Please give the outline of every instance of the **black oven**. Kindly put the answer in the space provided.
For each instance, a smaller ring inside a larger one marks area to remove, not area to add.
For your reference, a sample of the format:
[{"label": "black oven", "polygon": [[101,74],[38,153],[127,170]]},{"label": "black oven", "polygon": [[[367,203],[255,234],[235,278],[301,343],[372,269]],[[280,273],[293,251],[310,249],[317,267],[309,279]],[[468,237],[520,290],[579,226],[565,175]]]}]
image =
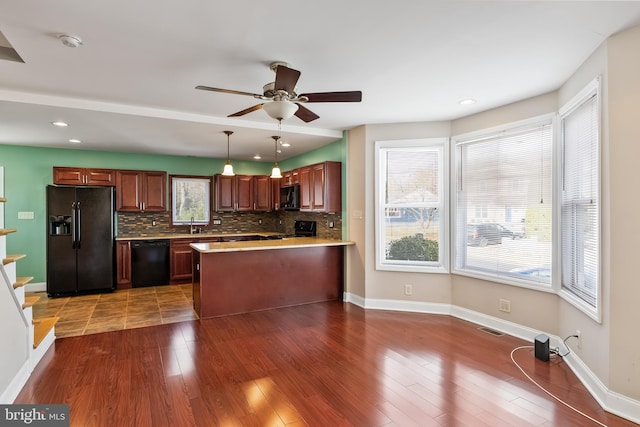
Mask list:
[{"label": "black oven", "polygon": [[293,184],[295,185],[285,186],[280,188],[280,205],[283,210],[287,210],[296,211],[300,209],[300,188],[299,184]]}]

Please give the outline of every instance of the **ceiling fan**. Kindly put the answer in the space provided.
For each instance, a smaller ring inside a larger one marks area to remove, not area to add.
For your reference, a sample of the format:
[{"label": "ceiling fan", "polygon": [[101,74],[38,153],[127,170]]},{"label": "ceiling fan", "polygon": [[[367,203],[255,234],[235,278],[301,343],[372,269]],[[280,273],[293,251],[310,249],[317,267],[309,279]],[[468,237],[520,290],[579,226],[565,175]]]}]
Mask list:
[{"label": "ceiling fan", "polygon": [[263,86],[263,94],[258,94],[198,85],[196,89],[249,96],[266,101],[230,115],[227,117],[238,117],[262,109],[271,117],[278,120],[286,120],[294,115],[307,123],[319,118],[319,116],[305,107],[300,103],[315,102],[360,102],[362,98],[362,91],[321,92],[300,94],[295,93],[295,87],[300,76],[301,72],[291,68],[287,63],[278,61],[270,64],[270,69],[276,73],[275,81]]}]

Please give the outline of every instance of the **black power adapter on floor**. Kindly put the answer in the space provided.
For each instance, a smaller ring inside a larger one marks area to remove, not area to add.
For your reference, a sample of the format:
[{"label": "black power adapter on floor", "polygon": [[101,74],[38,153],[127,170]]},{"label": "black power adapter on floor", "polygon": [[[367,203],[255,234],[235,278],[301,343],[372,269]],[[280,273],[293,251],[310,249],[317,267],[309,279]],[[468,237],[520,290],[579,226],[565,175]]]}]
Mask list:
[{"label": "black power adapter on floor", "polygon": [[535,337],[534,346],[535,357],[543,361],[549,361],[550,357],[550,352],[549,337],[544,334],[540,334]]}]

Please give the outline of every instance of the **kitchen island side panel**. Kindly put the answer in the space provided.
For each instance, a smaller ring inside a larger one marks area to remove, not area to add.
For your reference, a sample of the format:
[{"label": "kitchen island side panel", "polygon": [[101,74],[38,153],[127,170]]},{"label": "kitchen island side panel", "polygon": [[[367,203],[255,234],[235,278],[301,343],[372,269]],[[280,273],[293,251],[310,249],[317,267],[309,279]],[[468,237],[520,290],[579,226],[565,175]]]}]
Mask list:
[{"label": "kitchen island side panel", "polygon": [[343,285],[344,246],[319,246],[295,248],[251,251],[199,253],[200,267],[199,280],[194,280],[197,284],[198,297],[194,296],[194,308],[201,318],[243,313],[287,306],[342,299]]}]

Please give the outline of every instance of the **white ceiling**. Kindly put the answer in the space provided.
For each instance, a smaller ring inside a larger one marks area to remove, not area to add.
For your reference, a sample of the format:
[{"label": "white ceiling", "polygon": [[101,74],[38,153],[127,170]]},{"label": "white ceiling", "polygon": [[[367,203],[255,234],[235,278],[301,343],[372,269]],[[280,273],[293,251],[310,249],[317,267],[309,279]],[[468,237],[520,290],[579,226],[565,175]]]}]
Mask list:
[{"label": "white ceiling", "polygon": [[[206,0],[138,0],[82,1],[0,0],[0,31],[25,63],[0,59],[0,144],[8,144],[215,157],[226,157],[226,137],[221,131],[231,129],[231,158],[248,159],[260,152],[266,162],[273,160],[273,135],[277,135],[277,123],[260,110],[236,119],[225,116],[260,102],[252,97],[195,90],[196,84],[261,94],[263,85],[274,79],[268,64],[279,59],[302,72],[297,93],[362,90],[362,103],[310,103],[305,105],[321,117],[307,124],[294,117],[283,123],[283,137],[294,145],[279,156],[281,160],[340,139],[342,131],[364,124],[450,120],[557,89],[609,35],[640,23],[640,2],[590,1],[439,1],[417,0],[375,1],[367,0],[327,0],[318,2],[241,0],[230,2]],[[69,49],[56,36],[61,33],[77,34],[85,44]],[[55,120],[66,120],[71,126],[61,129],[49,124]],[[478,100],[474,105],[458,105],[466,97]],[[69,144],[70,137],[83,140],[81,144]]]}]

